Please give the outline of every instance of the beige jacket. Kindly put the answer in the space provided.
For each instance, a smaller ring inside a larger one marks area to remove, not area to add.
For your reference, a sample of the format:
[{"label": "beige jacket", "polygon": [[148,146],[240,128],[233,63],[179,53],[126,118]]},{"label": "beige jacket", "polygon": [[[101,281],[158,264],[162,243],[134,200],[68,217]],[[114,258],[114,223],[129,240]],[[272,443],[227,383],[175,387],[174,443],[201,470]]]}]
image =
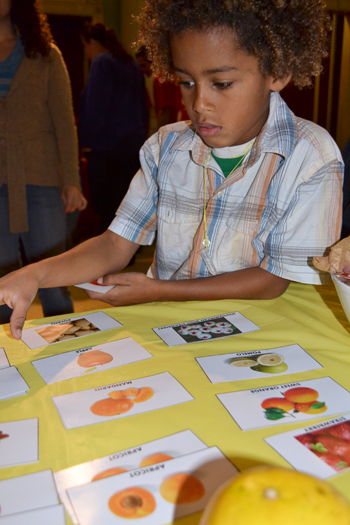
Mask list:
[{"label": "beige jacket", "polygon": [[75,126],[69,77],[60,52],[56,46],[52,46],[50,56],[46,58],[40,56],[34,59],[24,57],[11,84],[10,89],[5,99],[0,99],[0,187],[6,182],[8,186],[10,231],[14,233],[28,231],[26,193],[25,184],[61,187],[65,184],[71,184],[80,187],[78,165],[78,146]]}]

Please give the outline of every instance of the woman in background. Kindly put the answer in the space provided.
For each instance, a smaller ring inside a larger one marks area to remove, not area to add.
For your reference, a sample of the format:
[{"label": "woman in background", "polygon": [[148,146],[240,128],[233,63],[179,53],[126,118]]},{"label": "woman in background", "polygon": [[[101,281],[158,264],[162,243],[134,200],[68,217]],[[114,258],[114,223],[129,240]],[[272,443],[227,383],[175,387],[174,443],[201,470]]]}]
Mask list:
[{"label": "woman in background", "polygon": [[[20,266],[65,251],[67,222],[65,214],[84,209],[87,203],[80,190],[78,166],[78,151],[69,78],[60,52],[54,44],[46,18],[39,10],[34,0],[0,0],[0,244],[0,276],[4,275]],[[73,305],[66,288],[40,289],[38,293],[46,316],[73,312]],[[0,306],[0,323],[8,322],[12,310],[6,306]]]},{"label": "woman in background", "polygon": [[114,217],[115,213],[127,190],[131,180],[139,168],[139,151],[147,137],[147,111],[143,75],[138,65],[124,49],[112,29],[107,28],[101,23],[87,24],[81,34],[85,53],[91,63],[88,81],[81,98],[81,110],[78,128],[80,144],[88,161],[88,172],[92,203],[101,220],[101,231],[106,230]]}]

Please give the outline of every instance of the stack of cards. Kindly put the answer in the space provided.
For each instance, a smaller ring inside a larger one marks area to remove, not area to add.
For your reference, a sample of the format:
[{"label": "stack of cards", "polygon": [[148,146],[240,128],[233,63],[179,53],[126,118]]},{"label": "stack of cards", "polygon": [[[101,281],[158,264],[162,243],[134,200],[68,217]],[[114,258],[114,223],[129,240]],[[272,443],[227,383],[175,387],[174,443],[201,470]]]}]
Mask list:
[{"label": "stack of cards", "polygon": [[108,525],[129,523],[131,519],[142,518],[142,523],[149,525],[159,525],[172,522],[177,518],[201,511],[216,488],[236,474],[237,470],[227,458],[215,447],[209,448],[191,432],[187,430],[174,435],[132,448],[98,460],[55,473],[55,480],[60,497],[72,519],[73,523],[83,525],[94,525],[99,522]]},{"label": "stack of cards", "polygon": [[39,460],[38,438],[38,419],[36,418],[10,422],[0,423],[0,467],[6,467],[35,462]]},{"label": "stack of cards", "polygon": [[63,505],[59,504],[59,500],[51,470],[48,470],[0,481],[0,501],[1,525],[65,525],[65,515]]},{"label": "stack of cards", "polygon": [[18,371],[16,367],[10,365],[5,352],[4,348],[0,348],[0,401],[3,400],[19,396],[26,394],[29,389],[28,385]]}]

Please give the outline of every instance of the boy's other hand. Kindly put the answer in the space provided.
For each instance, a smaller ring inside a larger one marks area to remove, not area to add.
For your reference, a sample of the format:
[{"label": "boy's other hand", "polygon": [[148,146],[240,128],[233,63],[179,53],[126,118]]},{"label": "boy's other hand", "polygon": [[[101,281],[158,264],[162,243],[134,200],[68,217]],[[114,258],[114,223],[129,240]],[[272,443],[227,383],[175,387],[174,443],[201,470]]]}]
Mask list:
[{"label": "boy's other hand", "polygon": [[34,277],[26,273],[25,268],[11,273],[0,279],[0,305],[6,304],[13,310],[10,321],[10,329],[12,334],[15,339],[20,339],[22,334],[22,329],[25,321],[27,310],[34,299],[38,289],[38,285]]},{"label": "boy's other hand", "polygon": [[111,274],[106,276],[98,280],[98,283],[104,285],[113,286],[115,287],[104,294],[85,290],[90,299],[95,300],[99,300],[115,306],[131,305],[155,301],[159,300],[158,288],[160,280],[152,279],[142,273],[132,272],[133,273]]}]

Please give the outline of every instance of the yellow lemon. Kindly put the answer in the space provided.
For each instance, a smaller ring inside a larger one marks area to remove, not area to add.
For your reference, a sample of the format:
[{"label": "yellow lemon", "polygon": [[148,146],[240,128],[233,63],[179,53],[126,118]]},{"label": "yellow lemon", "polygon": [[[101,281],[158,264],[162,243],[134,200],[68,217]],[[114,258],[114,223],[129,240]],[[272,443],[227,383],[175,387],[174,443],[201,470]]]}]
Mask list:
[{"label": "yellow lemon", "polygon": [[304,523],[308,525],[350,525],[350,506],[341,495],[334,491],[332,487],[320,479],[298,472],[281,468],[264,466],[246,470],[219,489],[210,500],[200,521],[200,525],[298,525]]}]

